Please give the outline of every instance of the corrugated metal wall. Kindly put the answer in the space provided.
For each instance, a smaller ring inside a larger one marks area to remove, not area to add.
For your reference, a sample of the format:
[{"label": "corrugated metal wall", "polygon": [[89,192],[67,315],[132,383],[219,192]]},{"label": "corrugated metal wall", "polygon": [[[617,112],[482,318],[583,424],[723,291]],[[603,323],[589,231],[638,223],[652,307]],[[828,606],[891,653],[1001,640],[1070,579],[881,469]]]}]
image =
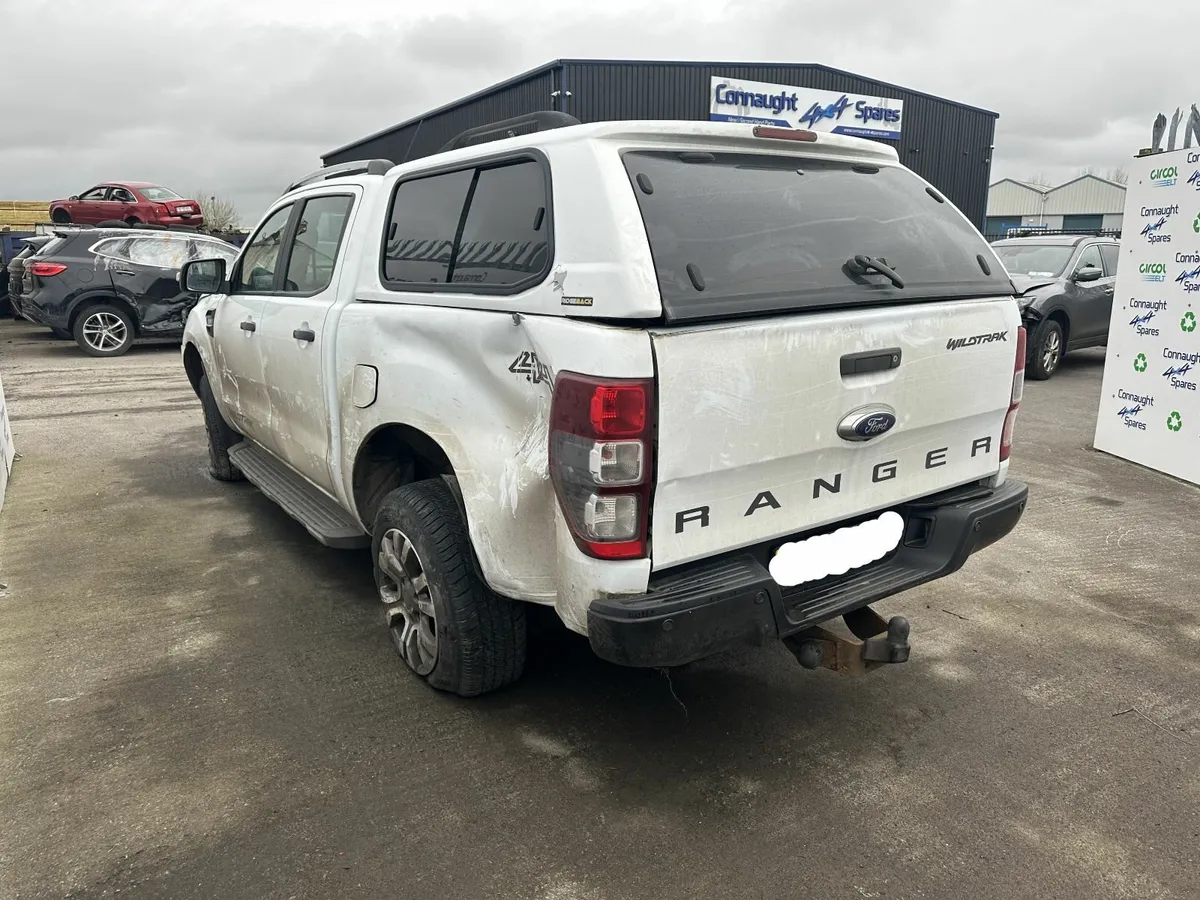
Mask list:
[{"label": "corrugated metal wall", "polygon": [[1047,194],[1046,214],[1118,214],[1124,212],[1126,189],[1121,185],[1088,175],[1076,179],[1054,188]]},{"label": "corrugated metal wall", "polygon": [[[995,122],[994,115],[835,70],[810,65],[770,66],[747,64],[724,65],[667,63],[566,61],[555,63],[451,107],[325,157],[326,164],[369,157],[381,157],[399,161],[427,156],[464,129],[532,111],[559,108],[586,122],[628,119],[708,119],[710,77],[722,76],[903,100],[904,122],[901,140],[894,143],[902,162],[937,186],[979,227],[984,223]],[[570,93],[556,101],[552,95],[559,87]]]},{"label": "corrugated metal wall", "polygon": [[1016,217],[1045,214],[1045,190],[1039,190],[1025,184],[1009,179],[1005,179],[990,186],[987,205],[987,216],[992,217]]},{"label": "corrugated metal wall", "polygon": [[507,82],[495,89],[433,112],[423,118],[410,121],[400,128],[373,136],[323,157],[325,166],[360,159],[383,158],[398,163],[435,154],[449,140],[466,129],[551,107],[559,69],[543,67],[524,78]]}]

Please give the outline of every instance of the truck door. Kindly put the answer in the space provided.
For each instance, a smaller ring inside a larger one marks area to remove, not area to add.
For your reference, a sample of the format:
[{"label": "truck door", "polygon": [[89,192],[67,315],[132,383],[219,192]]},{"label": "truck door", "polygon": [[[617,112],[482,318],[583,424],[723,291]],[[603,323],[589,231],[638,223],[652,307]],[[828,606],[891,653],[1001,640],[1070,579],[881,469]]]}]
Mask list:
[{"label": "truck door", "polygon": [[340,193],[313,195],[298,201],[299,210],[281,261],[284,275],[276,294],[263,298],[260,337],[262,364],[262,388],[276,425],[260,439],[269,450],[323,490],[333,492],[333,477],[329,466],[331,430],[325,346],[325,323],[330,310],[336,300],[341,271],[337,264],[358,190],[342,188]]},{"label": "truck door", "polygon": [[213,327],[214,345],[220,388],[219,395],[224,401],[225,412],[243,435],[264,444],[271,431],[271,410],[262,386],[261,338],[258,333],[264,301],[275,289],[279,275],[279,261],[294,204],[290,203],[272,212],[248,242],[230,277],[230,293],[216,305]]}]

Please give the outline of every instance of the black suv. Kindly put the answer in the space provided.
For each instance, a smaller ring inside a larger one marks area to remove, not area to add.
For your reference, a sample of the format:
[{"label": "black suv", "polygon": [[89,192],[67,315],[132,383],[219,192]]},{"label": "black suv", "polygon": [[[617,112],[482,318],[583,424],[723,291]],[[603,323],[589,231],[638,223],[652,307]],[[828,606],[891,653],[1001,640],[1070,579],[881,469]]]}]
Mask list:
[{"label": "black suv", "polygon": [[1067,351],[1107,344],[1120,246],[1114,237],[1055,235],[1015,238],[995,242],[991,245],[1011,277],[1029,336],[1026,376],[1032,379],[1045,380],[1055,373]]},{"label": "black suv", "polygon": [[21,311],[30,320],[46,326],[60,336],[73,337],[85,353],[94,356],[116,356],[125,353],[136,339],[180,340],[188,314],[201,295],[181,289],[176,276],[182,264],[192,259],[221,258],[232,264],[238,248],[219,239],[197,234],[151,230],[89,228],[56,232],[53,240],[26,262],[20,299]]}]

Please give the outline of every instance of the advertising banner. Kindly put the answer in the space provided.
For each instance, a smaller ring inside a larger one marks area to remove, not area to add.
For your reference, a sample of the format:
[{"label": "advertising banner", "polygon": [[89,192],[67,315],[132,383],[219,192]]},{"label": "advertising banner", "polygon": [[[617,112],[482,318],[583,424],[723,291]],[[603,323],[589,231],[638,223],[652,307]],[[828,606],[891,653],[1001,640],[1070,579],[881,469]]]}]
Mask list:
[{"label": "advertising banner", "polygon": [[1119,264],[1114,295],[1101,398],[1094,443],[1096,448],[1200,485],[1200,211],[1200,150],[1184,149],[1135,159],[1127,188]]},{"label": "advertising banner", "polygon": [[2,381],[0,381],[0,510],[3,509],[4,499],[8,478],[15,455],[4,395]]},{"label": "advertising banner", "polygon": [[902,128],[902,100],[846,94],[785,85],[762,83],[731,78],[713,77],[710,83],[710,120],[759,124],[890,140],[899,140]]}]

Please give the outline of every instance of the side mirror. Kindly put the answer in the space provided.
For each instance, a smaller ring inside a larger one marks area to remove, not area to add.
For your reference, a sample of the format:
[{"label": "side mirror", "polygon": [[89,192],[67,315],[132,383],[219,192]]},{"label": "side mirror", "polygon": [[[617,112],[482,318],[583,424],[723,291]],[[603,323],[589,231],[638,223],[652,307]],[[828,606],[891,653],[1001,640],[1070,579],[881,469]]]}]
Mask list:
[{"label": "side mirror", "polygon": [[1090,266],[1086,266],[1076,271],[1073,280],[1078,283],[1084,283],[1096,281],[1103,277],[1103,273],[1101,269]]},{"label": "side mirror", "polygon": [[222,259],[204,259],[190,261],[184,264],[180,270],[178,281],[185,290],[200,294],[211,294],[220,292],[226,276],[226,261]]},{"label": "side mirror", "polygon": [[71,201],[75,201],[79,200],[79,195],[71,195],[68,199]]}]

